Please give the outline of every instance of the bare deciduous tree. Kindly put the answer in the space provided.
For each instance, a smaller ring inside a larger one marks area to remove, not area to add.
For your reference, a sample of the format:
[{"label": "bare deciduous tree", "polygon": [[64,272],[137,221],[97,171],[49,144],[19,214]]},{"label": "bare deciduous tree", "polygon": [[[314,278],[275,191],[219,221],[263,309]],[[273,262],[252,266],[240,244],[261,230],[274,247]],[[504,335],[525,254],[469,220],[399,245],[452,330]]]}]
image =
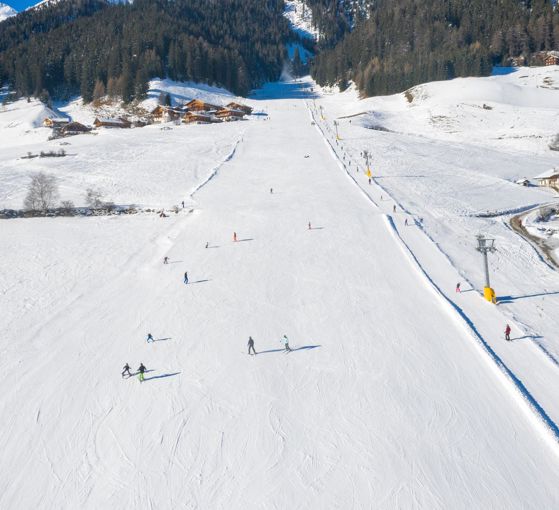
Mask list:
[{"label": "bare deciduous tree", "polygon": [[102,193],[97,189],[91,188],[87,188],[86,193],[85,200],[87,205],[92,208],[97,208],[101,207],[105,204],[102,199],[103,197]]},{"label": "bare deciduous tree", "polygon": [[45,211],[53,207],[58,199],[59,194],[57,181],[55,176],[40,172],[32,176],[29,186],[27,196],[25,197],[24,204],[25,209],[35,211]]},{"label": "bare deciduous tree", "polygon": [[61,201],[61,207],[63,211],[64,214],[69,215],[72,213],[75,207],[73,201],[69,200],[63,200],[65,201]]}]

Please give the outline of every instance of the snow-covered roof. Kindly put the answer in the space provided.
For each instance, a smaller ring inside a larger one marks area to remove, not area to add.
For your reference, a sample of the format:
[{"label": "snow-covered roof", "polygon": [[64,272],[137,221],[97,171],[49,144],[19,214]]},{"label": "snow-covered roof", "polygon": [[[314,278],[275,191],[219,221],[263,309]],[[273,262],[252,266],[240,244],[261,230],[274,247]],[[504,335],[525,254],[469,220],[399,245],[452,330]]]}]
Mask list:
[{"label": "snow-covered roof", "polygon": [[543,179],[550,178],[555,176],[559,176],[559,167],[558,167],[546,171],[539,175],[534,178],[539,179]]},{"label": "snow-covered roof", "polygon": [[97,117],[96,120],[102,123],[119,124],[128,124],[129,122],[123,119],[117,118],[113,118]]},{"label": "snow-covered roof", "polygon": [[48,119],[53,122],[62,123],[66,122],[66,123],[70,122],[70,119],[63,117],[49,117]]}]

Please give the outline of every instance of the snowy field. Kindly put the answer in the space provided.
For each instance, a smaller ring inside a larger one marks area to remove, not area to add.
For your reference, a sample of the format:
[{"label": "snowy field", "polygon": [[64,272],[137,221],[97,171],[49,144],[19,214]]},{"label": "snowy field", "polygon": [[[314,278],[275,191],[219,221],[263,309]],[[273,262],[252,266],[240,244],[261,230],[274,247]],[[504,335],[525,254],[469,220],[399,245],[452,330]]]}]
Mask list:
[{"label": "snowy field", "polygon": [[[510,140],[479,141],[475,123],[464,114],[459,134],[423,130],[427,107],[401,105],[401,122],[392,97],[359,101],[353,92],[312,97],[312,82],[271,84],[255,94],[250,104],[269,113],[269,119],[213,126],[187,126],[168,131],[146,128],[69,139],[92,172],[83,182],[107,183],[107,194],[117,202],[172,205],[185,196],[194,210],[162,219],[154,216],[19,219],[0,222],[0,307],[0,369],[8,382],[0,402],[3,421],[0,437],[0,508],[362,509],[371,508],[543,509],[559,507],[559,405],[556,398],[559,376],[555,291],[559,291],[558,275],[507,227],[506,216],[478,218],[479,211],[506,211],[553,200],[551,192],[513,185],[514,178],[535,175],[556,164],[557,155],[545,150],[545,126],[527,118],[537,105],[521,110],[511,97],[500,108],[520,117],[518,125],[542,128],[541,146],[531,140],[513,151]],[[473,244],[479,230],[496,236],[499,252],[490,258],[494,285],[503,302],[496,307],[483,301],[475,291],[454,295],[454,284],[462,279],[464,291],[481,289],[482,266]],[[26,167],[16,168],[18,155],[26,146],[1,142],[0,202],[16,203]],[[149,370],[143,383],[119,375],[126,361],[135,369],[143,362]],[[69,182],[79,166],[59,161],[50,170]],[[391,119],[390,132],[367,129],[365,125],[379,114]],[[374,183],[364,177],[360,150],[372,152]],[[472,82],[480,95],[466,100],[483,104],[484,78]],[[512,343],[501,338],[506,320],[513,326]],[[248,335],[253,336],[258,356],[247,356]],[[40,147],[39,130],[31,129],[29,146]],[[340,123],[341,145],[335,143],[333,119]],[[293,352],[283,353],[283,335],[288,334]],[[486,80],[507,85],[515,74]],[[452,101],[440,101],[449,116],[455,110]],[[157,341],[146,344],[149,331]]]},{"label": "snowy field", "polygon": [[[57,177],[61,200],[72,200],[76,206],[85,206],[84,197],[87,188],[99,189],[105,200],[121,205],[135,204],[147,207],[171,207],[186,199],[196,186],[210,176],[215,166],[231,155],[245,130],[247,122],[256,121],[264,117],[252,116],[249,121],[198,126],[193,125],[155,124],[143,128],[125,129],[99,129],[87,134],[50,140],[51,129],[42,127],[43,119],[58,115],[62,112],[73,120],[90,126],[99,112],[90,107],[82,107],[80,99],[60,106],[56,113],[35,100],[29,103],[24,99],[4,106],[4,111],[0,111],[0,133],[2,148],[0,155],[0,208],[21,209],[31,175],[40,171]],[[197,88],[190,84],[180,85],[170,80],[156,80],[151,82],[150,95],[142,105],[147,112],[154,108],[160,92],[170,92],[175,103],[182,103],[193,98],[200,98],[220,105],[237,99],[225,90],[201,86]],[[66,151],[67,157],[20,159],[28,154],[62,150]],[[118,116],[118,109],[99,109],[104,116]]]}]

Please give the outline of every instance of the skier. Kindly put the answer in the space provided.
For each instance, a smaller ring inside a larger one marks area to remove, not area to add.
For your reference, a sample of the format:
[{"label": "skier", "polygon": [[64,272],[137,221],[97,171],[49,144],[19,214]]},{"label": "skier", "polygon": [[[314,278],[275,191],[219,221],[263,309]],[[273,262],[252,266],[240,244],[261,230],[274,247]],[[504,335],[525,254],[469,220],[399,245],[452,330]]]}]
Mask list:
[{"label": "skier", "polygon": [[209,242],[207,242],[205,246],[206,250],[209,246]]},{"label": "skier", "polygon": [[270,194],[273,194],[273,188],[270,188]]},{"label": "skier", "polygon": [[459,281],[456,285],[456,289],[455,292],[457,293],[461,293],[461,284]]},{"label": "skier", "polygon": [[186,271],[184,274],[184,283],[187,284],[188,284],[188,275]]},{"label": "skier", "polygon": [[166,264],[168,264],[169,258],[170,257],[166,256],[165,255],[163,263]]},{"label": "skier", "polygon": [[371,178],[368,179],[368,184],[371,185]]},{"label": "skier", "polygon": [[406,217],[405,222],[405,226],[408,226],[408,221]]},{"label": "skier", "polygon": [[396,211],[396,205],[393,205],[393,213],[397,212]]},{"label": "skier", "polygon": [[144,380],[144,374],[146,370],[146,367],[141,362],[139,369],[138,367],[139,377],[140,382],[143,382]]},{"label": "skier", "polygon": [[151,333],[148,333],[147,338],[147,343],[154,342],[154,339]]},{"label": "skier", "polygon": [[121,375],[123,379],[126,374],[129,377],[133,376],[132,375],[130,371],[130,367],[128,363],[127,362],[123,368],[122,374]]},{"label": "skier", "polygon": [[308,229],[311,230],[312,229],[311,222],[309,222],[308,225]]},{"label": "skier", "polygon": [[233,241],[236,242],[237,242],[237,234],[235,231],[233,234]]},{"label": "skier", "polygon": [[184,202],[183,200],[181,203],[182,204],[182,208],[184,208],[185,207]]},{"label": "skier", "polygon": [[289,342],[287,335],[284,334],[282,340],[284,343],[286,353],[287,352],[291,352],[291,349],[288,342]]},{"label": "skier", "polygon": [[255,356],[257,354],[254,347],[254,340],[249,335],[248,346],[248,353],[250,356],[251,352],[251,348]]},{"label": "skier", "polygon": [[505,339],[506,341],[510,341],[511,340],[510,337],[511,329],[509,325],[507,324],[506,323],[505,334]]}]

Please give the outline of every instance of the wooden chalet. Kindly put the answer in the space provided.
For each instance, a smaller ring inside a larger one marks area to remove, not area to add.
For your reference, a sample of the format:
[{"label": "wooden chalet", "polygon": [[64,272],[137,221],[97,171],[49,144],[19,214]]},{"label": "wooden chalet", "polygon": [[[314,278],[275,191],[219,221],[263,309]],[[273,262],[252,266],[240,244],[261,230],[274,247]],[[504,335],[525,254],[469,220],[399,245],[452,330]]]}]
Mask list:
[{"label": "wooden chalet", "polygon": [[545,65],[548,66],[555,65],[559,65],[559,55],[555,54],[548,54],[545,58]]},{"label": "wooden chalet", "polygon": [[242,120],[245,114],[243,111],[232,109],[226,108],[222,108],[215,113],[216,117],[223,121],[231,121]]},{"label": "wooden chalet", "polygon": [[173,121],[179,119],[184,112],[179,108],[174,108],[169,106],[163,105],[159,105],[154,109],[150,113],[154,121],[159,122],[168,122]]},{"label": "wooden chalet", "polygon": [[103,118],[97,117],[94,122],[94,126],[97,128],[101,127],[116,128],[131,128],[131,122],[123,118]]},{"label": "wooden chalet", "polygon": [[211,116],[203,113],[193,112],[188,112],[183,116],[182,121],[186,124],[207,124],[211,123]]},{"label": "wooden chalet", "polygon": [[554,189],[559,191],[559,166],[558,168],[554,168],[547,171],[535,177],[535,178],[540,186],[550,187]]},{"label": "wooden chalet", "polygon": [[234,102],[232,102],[228,104],[227,103],[226,107],[232,110],[236,110],[244,112],[245,115],[251,115],[253,110],[253,108],[249,106]]},{"label": "wooden chalet", "polygon": [[218,123],[222,121],[215,116],[207,113],[195,112],[187,112],[182,118],[182,122],[189,124],[203,124]]},{"label": "wooden chalet", "polygon": [[220,109],[222,107],[208,103],[199,99],[193,99],[185,105],[189,111],[215,111]]},{"label": "wooden chalet", "polygon": [[82,124],[78,122],[68,122],[65,126],[61,128],[60,132],[64,135],[74,135],[91,132],[91,128]]},{"label": "wooden chalet", "polygon": [[61,117],[51,117],[44,119],[43,124],[45,127],[56,128],[60,129],[66,125],[70,122],[70,119]]}]

